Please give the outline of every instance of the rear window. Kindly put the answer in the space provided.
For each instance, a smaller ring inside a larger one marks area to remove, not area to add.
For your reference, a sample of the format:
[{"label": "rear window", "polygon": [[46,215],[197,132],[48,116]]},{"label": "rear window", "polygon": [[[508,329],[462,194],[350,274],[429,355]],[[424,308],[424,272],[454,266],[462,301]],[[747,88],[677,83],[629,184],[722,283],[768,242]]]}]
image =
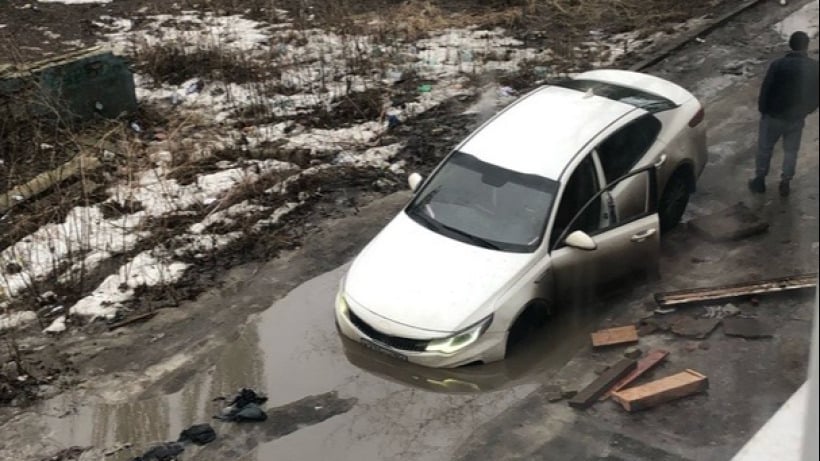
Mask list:
[{"label": "rear window", "polygon": [[596,95],[627,104],[640,108],[652,113],[662,112],[677,107],[675,103],[667,99],[657,95],[626,87],[609,83],[591,80],[577,79],[572,79],[555,84],[558,86],[583,92],[591,90]]}]

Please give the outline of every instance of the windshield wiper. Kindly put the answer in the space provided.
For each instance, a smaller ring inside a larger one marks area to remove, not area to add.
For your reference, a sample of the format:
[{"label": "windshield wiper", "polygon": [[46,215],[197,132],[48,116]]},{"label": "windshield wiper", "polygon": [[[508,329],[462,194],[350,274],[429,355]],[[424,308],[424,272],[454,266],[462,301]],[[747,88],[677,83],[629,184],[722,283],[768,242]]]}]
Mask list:
[{"label": "windshield wiper", "polygon": [[437,222],[438,226],[452,232],[464,237],[476,244],[485,248],[497,250],[502,250],[499,246],[492,242],[488,240],[471,234],[456,228],[451,227]]},{"label": "windshield wiper", "polygon": [[417,207],[415,207],[408,210],[409,214],[414,217],[429,229],[442,233],[453,233],[465,238],[478,246],[490,249],[501,250],[499,246],[490,241],[453,227],[444,224],[436,220]]}]

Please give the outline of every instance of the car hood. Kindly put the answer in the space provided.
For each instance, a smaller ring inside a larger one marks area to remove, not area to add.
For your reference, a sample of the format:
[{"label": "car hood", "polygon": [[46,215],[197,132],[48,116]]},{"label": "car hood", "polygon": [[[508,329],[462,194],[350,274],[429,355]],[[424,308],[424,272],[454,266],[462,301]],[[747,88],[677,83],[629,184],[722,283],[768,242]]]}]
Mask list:
[{"label": "car hood", "polygon": [[475,315],[526,267],[532,258],[533,254],[505,252],[479,247],[441,235],[419,224],[402,212],[372,240],[354,261],[345,279],[344,290],[354,305],[366,309],[377,316],[408,327],[436,332],[455,332],[478,320]]}]

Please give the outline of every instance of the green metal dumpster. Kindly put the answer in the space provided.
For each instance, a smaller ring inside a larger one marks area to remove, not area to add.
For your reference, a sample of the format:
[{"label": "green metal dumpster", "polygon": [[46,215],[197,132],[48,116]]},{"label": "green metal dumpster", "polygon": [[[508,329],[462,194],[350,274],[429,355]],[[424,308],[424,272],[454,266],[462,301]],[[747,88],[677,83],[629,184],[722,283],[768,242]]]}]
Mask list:
[{"label": "green metal dumpster", "polygon": [[13,119],[27,117],[32,115],[59,118],[65,121],[82,121],[98,116],[113,118],[136,111],[137,105],[133,75],[124,59],[100,48],[96,47],[63,55],[58,57],[21,66],[0,64],[0,114]]}]

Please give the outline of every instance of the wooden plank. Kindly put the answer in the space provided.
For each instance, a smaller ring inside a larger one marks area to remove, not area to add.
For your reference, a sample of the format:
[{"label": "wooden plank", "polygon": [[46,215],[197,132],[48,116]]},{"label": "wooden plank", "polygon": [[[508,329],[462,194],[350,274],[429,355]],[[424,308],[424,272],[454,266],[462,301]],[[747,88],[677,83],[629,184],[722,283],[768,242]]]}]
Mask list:
[{"label": "wooden plank", "polygon": [[636,327],[633,324],[628,326],[618,327],[601,330],[591,333],[591,338],[593,347],[597,347],[638,342],[637,341],[639,340]]},{"label": "wooden plank", "polygon": [[35,177],[24,184],[16,187],[0,195],[0,213],[3,213],[17,204],[27,200],[68,179],[94,169],[100,165],[100,161],[96,157],[85,154],[81,154],[76,156],[58,168],[40,174]]},{"label": "wooden plank", "polygon": [[151,311],[146,313],[138,315],[134,317],[126,319],[122,321],[109,325],[108,330],[112,331],[122,327],[130,325],[138,322],[147,320],[153,317],[157,314],[157,311]]},{"label": "wooden plank", "polygon": [[620,403],[624,409],[630,412],[638,411],[704,391],[708,388],[708,381],[707,377],[691,369],[638,386],[617,391],[612,393],[613,399]]},{"label": "wooden plank", "polygon": [[664,350],[651,350],[644,357],[639,360],[635,369],[615,383],[599,400],[605,400],[610,397],[613,392],[616,392],[626,387],[639,377],[665,360],[669,354],[669,352]]},{"label": "wooden plank", "polygon": [[688,289],[654,294],[655,300],[660,307],[664,307],[694,303],[729,299],[741,296],[746,296],[817,287],[817,273],[797,275],[779,278],[740,283],[722,286]]},{"label": "wooden plank", "polygon": [[636,361],[629,359],[623,359],[608,369],[595,380],[573,397],[568,403],[572,408],[585,409],[589,407],[603,395],[613,384],[621,379],[635,369],[636,365]]}]

